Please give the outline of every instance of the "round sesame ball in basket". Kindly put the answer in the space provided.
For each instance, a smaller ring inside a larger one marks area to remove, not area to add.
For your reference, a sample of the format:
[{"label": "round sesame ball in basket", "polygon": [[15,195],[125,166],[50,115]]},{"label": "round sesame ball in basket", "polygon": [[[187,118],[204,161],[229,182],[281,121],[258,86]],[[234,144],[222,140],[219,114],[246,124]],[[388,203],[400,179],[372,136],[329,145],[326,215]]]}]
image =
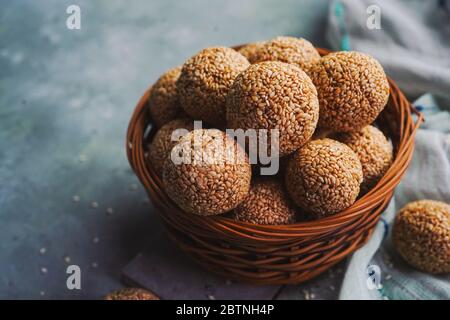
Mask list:
[{"label": "round sesame ball in basket", "polygon": [[[186,253],[205,268],[226,278],[258,284],[290,284],[302,282],[315,277],[343,259],[368,241],[381,214],[388,204],[412,157],[414,146],[414,136],[423,116],[416,112],[393,81],[388,79],[390,92],[388,104],[374,122],[392,142],[394,155],[390,167],[372,189],[358,198],[351,206],[333,215],[317,220],[280,225],[264,225],[235,220],[229,215],[202,216],[185,212],[178,208],[165,192],[161,179],[146,159],[146,145],[155,132],[152,120],[147,117],[146,107],[150,92],[145,92],[136,107],[129,123],[126,145],[127,155],[131,166],[145,188],[164,223],[171,239]],[[323,56],[330,52],[319,48],[318,52]],[[413,113],[417,113],[417,119],[413,118]]]}]

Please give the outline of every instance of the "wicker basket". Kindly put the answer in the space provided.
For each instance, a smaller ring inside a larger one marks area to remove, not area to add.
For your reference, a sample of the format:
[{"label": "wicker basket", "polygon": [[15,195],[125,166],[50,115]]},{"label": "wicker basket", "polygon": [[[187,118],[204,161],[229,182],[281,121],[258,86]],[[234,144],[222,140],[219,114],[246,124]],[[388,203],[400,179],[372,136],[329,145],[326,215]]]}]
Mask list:
[{"label": "wicker basket", "polygon": [[[366,243],[370,237],[381,214],[388,204],[412,157],[414,145],[414,136],[423,116],[413,108],[393,81],[389,78],[390,88],[390,101],[377,120],[377,124],[392,141],[394,146],[395,158],[392,165],[385,175],[373,189],[359,199],[349,208],[335,215],[315,221],[275,226],[256,225],[243,222],[238,222],[223,216],[214,216],[206,217],[184,213],[170,200],[163,190],[161,181],[152,168],[146,164],[144,147],[148,138],[154,133],[146,108],[149,92],[145,93],[136,107],[129,124],[126,146],[128,158],[131,166],[148,192],[149,196],[164,222],[169,235],[178,245],[185,252],[204,267],[229,279],[260,284],[291,284],[305,281],[320,274]],[[323,55],[329,52],[324,49],[317,49]],[[417,119],[414,123],[412,111],[418,115]]]}]

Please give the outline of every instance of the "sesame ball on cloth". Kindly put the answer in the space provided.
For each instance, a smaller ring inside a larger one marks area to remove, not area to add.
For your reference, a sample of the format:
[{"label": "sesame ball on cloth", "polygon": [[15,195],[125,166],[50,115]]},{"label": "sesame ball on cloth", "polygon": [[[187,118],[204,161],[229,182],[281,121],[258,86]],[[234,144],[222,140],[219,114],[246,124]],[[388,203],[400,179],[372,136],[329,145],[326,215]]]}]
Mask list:
[{"label": "sesame ball on cloth", "polygon": [[389,95],[389,83],[382,67],[377,60],[366,54],[353,51],[348,53],[343,51],[329,54],[323,57],[316,63],[312,65],[309,75],[317,89],[320,107],[320,112],[319,125],[337,131],[353,131],[358,130],[372,123],[387,104]]},{"label": "sesame ball on cloth", "polygon": [[250,65],[247,59],[242,55],[233,49],[225,47],[214,47],[204,49],[197,54],[186,61],[182,68],[181,73],[176,85],[180,103],[188,115],[195,119],[199,119],[216,126],[221,127],[225,127],[225,100],[229,89],[238,74],[243,71]]},{"label": "sesame ball on cloth", "polygon": [[180,208],[189,213],[201,215],[214,215],[224,213],[233,209],[243,201],[249,192],[251,179],[251,168],[248,157],[242,147],[222,131],[215,129],[195,129],[185,136],[172,148],[171,157],[165,160],[163,174],[163,182],[166,193]]},{"label": "sesame ball on cloth", "polygon": [[279,155],[283,156],[293,152],[299,148],[309,140],[313,134],[316,127],[319,115],[319,108],[316,89],[308,76],[297,66],[281,62],[269,61],[252,65],[237,77],[229,92],[227,99],[227,123],[229,128],[246,130],[251,129],[279,129]]},{"label": "sesame ball on cloth", "polygon": [[181,66],[171,69],[160,77],[155,84],[151,87],[148,102],[149,113],[154,123],[158,128],[170,121],[181,117],[186,116],[178,101],[176,89],[176,81],[177,81],[181,71]]},{"label": "sesame ball on cloth", "polygon": [[250,63],[254,63],[257,61],[259,52],[264,44],[266,42],[261,41],[259,42],[255,42],[247,44],[238,49],[237,51],[247,58]]},{"label": "sesame ball on cloth", "polygon": [[[169,122],[164,125],[157,131],[148,147],[149,152],[148,155],[148,160],[155,170],[156,173],[161,177],[162,175],[163,167],[165,159],[170,155],[170,152],[173,147],[178,141],[172,141],[172,134],[175,130],[180,129],[185,129],[189,131],[193,130],[194,128],[193,120],[186,118],[182,119],[176,119]],[[182,130],[177,133],[181,134]]]},{"label": "sesame ball on cloth", "polygon": [[363,179],[362,166],[357,156],[349,147],[342,143],[331,139],[326,138],[324,139],[312,140],[296,152],[290,160],[285,175],[285,181],[288,193],[297,205],[301,207],[308,214],[312,217],[318,218],[331,215],[347,208],[353,204],[359,193],[360,189],[360,185]]},{"label": "sesame ball on cloth", "polygon": [[157,296],[150,292],[146,290],[138,288],[124,288],[112,292],[108,294],[108,295],[104,297],[104,300],[160,300]]},{"label": "sesame ball on cloth", "polygon": [[234,219],[240,221],[263,225],[272,225],[289,224],[295,222],[295,209],[291,200],[286,193],[283,185],[277,178],[258,178],[253,182],[249,193],[245,200],[234,210]]},{"label": "sesame ball on cloth", "polygon": [[280,36],[272,40],[265,42],[255,49],[249,60],[252,63],[256,63],[266,61],[278,61],[296,65],[308,74],[311,65],[319,61],[320,55],[314,46],[308,41],[302,38]]},{"label": "sesame ball on cloth", "polygon": [[412,266],[422,271],[433,274],[446,273],[450,273],[450,205],[439,201],[427,200],[420,200],[408,204],[397,213],[394,224],[392,237],[394,245],[399,254]]},{"label": "sesame ball on cloth", "polygon": [[365,193],[375,186],[378,181],[382,178],[392,163],[393,159],[393,146],[379,129],[373,126],[369,125],[360,130],[344,133],[338,133],[334,138],[350,147],[358,156],[361,162],[363,171],[363,182],[361,185],[361,192]]}]

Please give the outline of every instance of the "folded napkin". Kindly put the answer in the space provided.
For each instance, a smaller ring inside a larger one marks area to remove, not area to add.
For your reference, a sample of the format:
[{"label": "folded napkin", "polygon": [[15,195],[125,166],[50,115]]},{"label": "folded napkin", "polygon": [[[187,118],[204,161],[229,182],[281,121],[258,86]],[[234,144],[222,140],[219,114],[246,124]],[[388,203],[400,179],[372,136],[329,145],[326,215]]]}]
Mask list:
[{"label": "folded napkin", "polygon": [[[450,112],[450,41],[450,23],[450,6],[447,1],[409,1],[391,0],[366,1],[334,0],[330,5],[327,37],[334,50],[355,50],[369,53],[381,62],[387,74],[394,79],[409,98],[420,97],[414,104],[418,110],[424,113],[426,121],[417,132],[413,159],[405,175],[396,190],[393,198],[378,224],[370,241],[349,258],[339,297],[343,299],[450,299],[450,275],[434,276],[417,271],[405,263],[392,247],[391,236],[392,223],[397,211],[409,202],[422,199],[433,199],[450,203]],[[372,4],[379,7],[381,29],[371,29],[367,27],[367,18],[374,12],[368,9]]]}]

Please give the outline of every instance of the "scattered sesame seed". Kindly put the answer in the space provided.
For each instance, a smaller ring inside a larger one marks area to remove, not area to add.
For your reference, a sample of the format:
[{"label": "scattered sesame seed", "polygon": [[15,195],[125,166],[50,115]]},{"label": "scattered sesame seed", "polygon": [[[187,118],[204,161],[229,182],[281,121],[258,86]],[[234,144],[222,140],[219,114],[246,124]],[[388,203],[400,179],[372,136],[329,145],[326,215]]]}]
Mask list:
[{"label": "scattered sesame seed", "polygon": [[41,269],[40,269],[42,274],[46,274],[48,271],[49,270],[45,267],[41,267]]},{"label": "scattered sesame seed", "polygon": [[87,156],[83,154],[80,154],[78,158],[80,162],[84,162],[87,161]]},{"label": "scattered sesame seed", "polygon": [[134,183],[130,185],[130,190],[132,191],[136,191],[138,189],[138,185]]},{"label": "scattered sesame seed", "polygon": [[42,248],[41,247],[39,251],[41,255],[44,255],[46,253],[46,249],[47,248],[43,247]]},{"label": "scattered sesame seed", "polygon": [[65,263],[67,263],[67,264],[71,262],[71,258],[69,256],[65,256],[64,259]]},{"label": "scattered sesame seed", "polygon": [[210,294],[209,296],[208,294],[208,299],[211,300],[215,300],[215,297],[214,296]]},{"label": "scattered sesame seed", "polygon": [[385,278],[385,280],[389,280],[393,277],[389,274],[387,274]]},{"label": "scattered sesame seed", "polygon": [[106,209],[106,211],[108,215],[112,215],[114,212],[113,208],[109,207]]},{"label": "scattered sesame seed", "polygon": [[92,241],[94,242],[92,243],[98,243],[100,239],[98,238],[100,237],[95,236],[97,237],[94,237]]},{"label": "scattered sesame seed", "polygon": [[99,204],[96,202],[92,202],[91,204],[91,208],[95,209],[99,207]]},{"label": "scattered sesame seed", "polygon": [[91,266],[93,267],[91,268],[97,268],[98,267],[98,263],[96,262],[92,262]]},{"label": "scattered sesame seed", "polygon": [[307,290],[303,290],[304,298],[306,300],[310,300],[310,294]]},{"label": "scattered sesame seed", "polygon": [[45,295],[45,291],[40,291],[40,296],[44,296]]},{"label": "scattered sesame seed", "polygon": [[76,195],[75,195],[72,197],[72,201],[76,203],[80,201],[80,196]]}]

